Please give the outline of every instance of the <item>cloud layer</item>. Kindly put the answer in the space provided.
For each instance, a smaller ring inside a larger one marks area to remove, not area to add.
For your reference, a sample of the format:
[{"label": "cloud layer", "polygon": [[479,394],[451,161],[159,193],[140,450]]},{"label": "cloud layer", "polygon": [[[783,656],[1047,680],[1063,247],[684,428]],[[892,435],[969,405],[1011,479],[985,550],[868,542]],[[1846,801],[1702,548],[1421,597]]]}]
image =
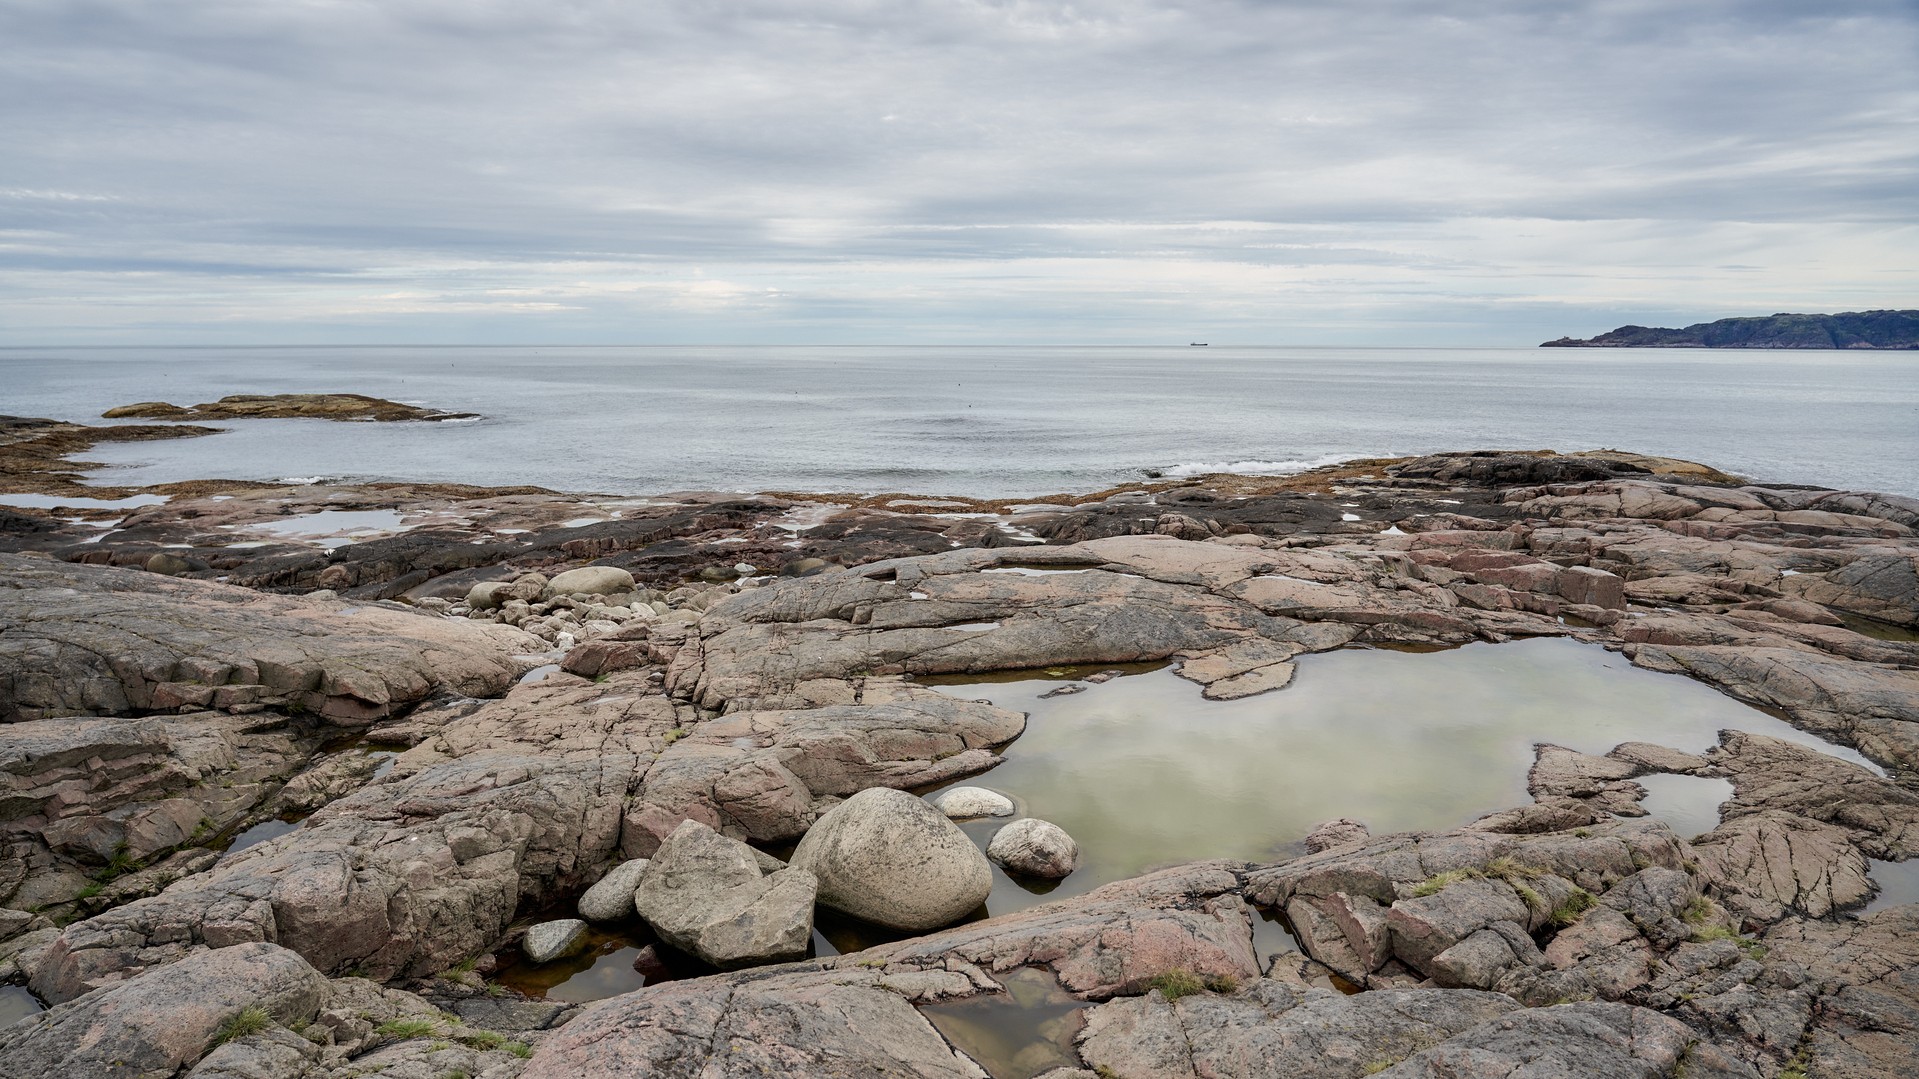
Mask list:
[{"label": "cloud layer", "polygon": [[1543,336],[1751,313],[1919,305],[1919,15],[1907,0],[1813,5],[1783,2],[1175,2],[631,0],[0,0],[0,343],[229,341],[694,342],[1231,341],[1249,343],[1534,343]]}]

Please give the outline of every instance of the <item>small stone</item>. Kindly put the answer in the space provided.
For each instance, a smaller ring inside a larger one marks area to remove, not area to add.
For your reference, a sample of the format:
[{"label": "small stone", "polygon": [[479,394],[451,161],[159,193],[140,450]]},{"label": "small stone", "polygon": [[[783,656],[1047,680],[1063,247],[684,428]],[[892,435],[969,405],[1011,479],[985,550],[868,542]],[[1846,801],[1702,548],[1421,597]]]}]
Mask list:
[{"label": "small stone", "polygon": [[1026,818],[1007,825],[996,833],[987,848],[987,857],[1015,875],[1048,879],[1059,879],[1071,874],[1077,867],[1079,859],[1078,845],[1064,830],[1049,822],[1035,818]]},{"label": "small stone", "polygon": [[973,786],[960,786],[943,792],[933,799],[933,805],[951,819],[963,819],[983,817],[1010,816],[1017,808],[1010,799],[999,793],[985,788]]},{"label": "small stone", "polygon": [[584,945],[588,927],[586,923],[578,919],[559,919],[534,925],[527,930],[521,943],[522,952],[534,963],[547,963],[574,954]]},{"label": "small stone", "polygon": [[582,895],[578,903],[578,911],[583,919],[598,922],[613,922],[632,916],[634,912],[634,893],[640,878],[649,863],[648,859],[634,859],[616,866]]},{"label": "small stone", "polygon": [[734,564],[733,570],[736,574],[742,577],[752,576],[758,572],[757,567],[750,563],[743,562]]},{"label": "small stone", "polygon": [[338,594],[335,590],[329,589],[320,589],[305,594],[304,598],[316,600],[334,600],[338,598]]}]

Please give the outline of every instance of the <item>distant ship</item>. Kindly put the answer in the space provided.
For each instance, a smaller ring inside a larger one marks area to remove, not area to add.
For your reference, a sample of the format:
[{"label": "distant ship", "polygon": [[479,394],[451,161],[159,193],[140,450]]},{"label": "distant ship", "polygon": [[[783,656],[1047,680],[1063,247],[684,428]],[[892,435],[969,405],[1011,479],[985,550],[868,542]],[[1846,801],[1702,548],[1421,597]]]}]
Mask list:
[{"label": "distant ship", "polygon": [[1189,342],[1189,347],[1207,347],[1209,343],[1203,342]]}]

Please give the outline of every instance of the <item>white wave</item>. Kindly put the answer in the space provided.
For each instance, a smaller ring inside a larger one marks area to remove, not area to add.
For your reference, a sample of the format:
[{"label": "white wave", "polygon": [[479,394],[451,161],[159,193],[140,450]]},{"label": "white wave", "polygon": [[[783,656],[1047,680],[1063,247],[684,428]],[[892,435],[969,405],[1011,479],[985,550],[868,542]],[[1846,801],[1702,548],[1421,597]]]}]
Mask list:
[{"label": "white wave", "polygon": [[1278,461],[1248,460],[1225,462],[1199,462],[1178,464],[1158,471],[1164,478],[1187,478],[1219,473],[1249,475],[1289,475],[1313,469],[1381,455],[1371,454],[1326,454],[1315,458]]}]

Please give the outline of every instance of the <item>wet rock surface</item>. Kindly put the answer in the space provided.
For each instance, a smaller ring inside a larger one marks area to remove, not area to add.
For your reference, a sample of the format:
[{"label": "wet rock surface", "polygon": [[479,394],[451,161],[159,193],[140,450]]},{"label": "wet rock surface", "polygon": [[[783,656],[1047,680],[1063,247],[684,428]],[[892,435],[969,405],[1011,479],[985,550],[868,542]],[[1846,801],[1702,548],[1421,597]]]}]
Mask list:
[{"label": "wet rock surface", "polygon": [[[1356,464],[1292,480],[1213,476],[1019,508],[967,500],[685,494],[645,500],[414,485],[205,488],[76,521],[25,507],[1,515],[0,614],[0,978],[28,985],[53,1008],[0,1031],[0,1075],[82,1074],[100,1052],[167,1076],[525,1075],[984,1074],[918,1008],[1009,993],[1011,979],[1042,975],[1085,1006],[1067,1052],[1092,1075],[1906,1075],[1919,1068],[1914,907],[1853,916],[1874,893],[1873,866],[1919,857],[1919,609],[1912,586],[1919,504],[1889,495],[1761,485],[1657,457],[1485,453]],[[1631,742],[1601,753],[1540,744],[1522,805],[1423,832],[1377,835],[1348,819],[1273,841],[1313,852],[1278,863],[1200,862],[960,926],[992,885],[980,847],[913,792],[982,772],[1018,749],[1024,716],[918,685],[919,678],[1060,665],[1091,686],[1114,664],[1165,660],[1212,700],[1285,692],[1310,654],[1354,645],[1426,648],[1536,636],[1574,637],[1650,670],[1693,677],[1864,755],[1878,770],[1792,742],[1729,730],[1710,751]],[[486,995],[483,974],[536,924],[582,912],[618,927],[634,891],[660,940],[735,971],[660,983],[583,1007]],[[1718,825],[1689,841],[1643,813],[1663,775],[1730,781]],[[837,958],[801,959],[815,901],[924,934]],[[53,450],[97,435],[27,422],[0,427],[9,483],[59,486]],[[1272,953],[1254,930],[1281,917],[1301,951]],[[955,873],[941,877],[913,837],[937,835]],[[790,868],[752,847],[799,841]]]}]

